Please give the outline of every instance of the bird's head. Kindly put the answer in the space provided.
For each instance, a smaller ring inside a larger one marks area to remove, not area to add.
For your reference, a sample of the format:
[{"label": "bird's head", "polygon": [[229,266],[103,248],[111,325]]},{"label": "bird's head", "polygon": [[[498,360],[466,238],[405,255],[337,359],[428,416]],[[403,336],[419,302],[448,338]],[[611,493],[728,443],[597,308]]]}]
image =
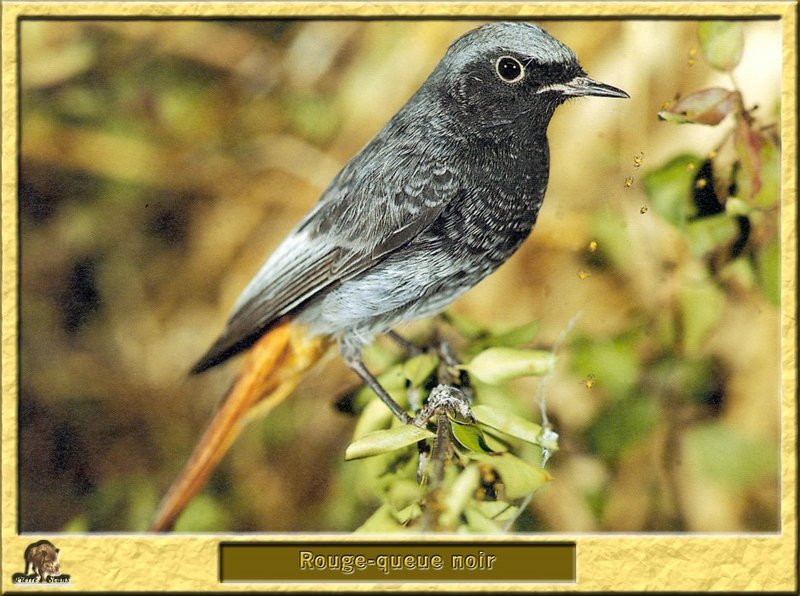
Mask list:
[{"label": "bird's head", "polygon": [[483,132],[530,128],[544,132],[555,109],[567,99],[587,95],[627,98],[628,94],[618,88],[590,79],[580,65],[573,51],[537,26],[525,23],[499,22],[482,26],[465,34],[452,44],[432,76],[432,81],[441,100],[457,113],[456,118]]}]

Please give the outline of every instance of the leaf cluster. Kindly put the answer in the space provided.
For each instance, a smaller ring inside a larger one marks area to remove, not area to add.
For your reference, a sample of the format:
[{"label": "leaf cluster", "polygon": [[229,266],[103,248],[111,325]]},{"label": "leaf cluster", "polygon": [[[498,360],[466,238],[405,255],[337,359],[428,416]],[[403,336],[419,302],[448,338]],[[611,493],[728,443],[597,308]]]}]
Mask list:
[{"label": "leaf cluster", "polygon": [[[714,127],[722,130],[722,140],[706,151],[682,153],[647,171],[642,181],[649,209],[641,207],[642,229],[658,230],[668,251],[655,244],[631,252],[632,234],[620,219],[599,213],[593,224],[593,249],[587,256],[588,264],[605,272],[637,298],[628,305],[632,324],[607,338],[582,333],[572,341],[571,366],[574,373],[592,381],[584,383],[597,399],[597,415],[583,431],[586,448],[605,462],[613,474],[624,474],[636,457],[652,457],[645,476],[637,478],[642,490],[655,485],[668,496],[659,498],[648,522],[654,528],[684,529],[692,516],[686,494],[699,489],[683,484],[689,469],[720,490],[754,491],[776,472],[777,450],[774,444],[760,443],[740,433],[724,419],[737,382],[741,383],[740,362],[736,347],[719,342],[735,315],[755,307],[764,313],[780,303],[780,239],[778,235],[780,150],[774,124],[763,120],[759,108],[747,105],[745,93],[736,83],[732,73],[740,61],[744,46],[741,22],[706,22],[699,24],[698,39],[703,57],[712,68],[730,75],[731,89],[713,86],[667,103],[657,115],[667,125]],[[593,495],[595,508],[600,519],[612,515],[609,491]]]},{"label": "leaf cluster", "polygon": [[418,412],[445,383],[472,398],[471,417],[465,417],[449,407],[436,409],[428,422],[418,426],[400,424],[368,388],[355,393],[351,402],[361,411],[347,455],[345,475],[358,476],[362,500],[372,505],[373,513],[358,527],[360,532],[502,532],[511,525],[520,513],[520,504],[551,479],[543,467],[547,455],[558,449],[556,434],[515,413],[508,403],[519,400],[506,388],[509,381],[525,376],[542,376],[552,371],[555,359],[552,352],[524,347],[534,341],[539,326],[535,324],[491,331],[466,318],[450,313],[445,316],[454,332],[464,364],[452,359],[439,340],[433,341],[425,352],[393,362],[378,378],[390,394],[406,407]]}]

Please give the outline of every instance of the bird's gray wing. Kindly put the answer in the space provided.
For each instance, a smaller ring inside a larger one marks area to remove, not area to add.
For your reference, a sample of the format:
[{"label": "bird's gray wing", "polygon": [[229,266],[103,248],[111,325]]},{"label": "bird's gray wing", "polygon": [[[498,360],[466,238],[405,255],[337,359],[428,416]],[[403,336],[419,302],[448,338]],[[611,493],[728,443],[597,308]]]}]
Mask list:
[{"label": "bird's gray wing", "polygon": [[418,146],[381,155],[387,150],[379,137],[347,165],[334,180],[315,207],[274,252],[239,297],[223,333],[191,371],[195,373],[208,369],[250,346],[275,322],[332,286],[360,274],[376,262],[407,243],[430,225],[457,194],[458,186],[454,169],[444,164],[428,160]]}]

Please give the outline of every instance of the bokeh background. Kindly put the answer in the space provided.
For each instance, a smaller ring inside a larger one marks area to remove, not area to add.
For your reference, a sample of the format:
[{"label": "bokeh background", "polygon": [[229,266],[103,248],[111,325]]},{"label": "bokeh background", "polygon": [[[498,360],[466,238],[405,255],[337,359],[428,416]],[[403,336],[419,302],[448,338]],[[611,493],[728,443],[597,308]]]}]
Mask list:
[{"label": "bokeh background", "polygon": [[[222,328],[228,309],[269,252],[313,204],[338,169],[371,138],[422,82],[454,38],[479,24],[473,21],[111,20],[25,20],[20,26],[20,279],[19,518],[21,531],[142,531],[236,370],[237,362],[192,379],[185,373]],[[764,125],[779,123],[781,45],[778,21],[746,22],[743,58],[731,77],[713,69],[698,56],[697,24],[690,21],[543,21],[545,29],[574,49],[589,75],[629,91],[631,100],[585,99],[562,106],[550,126],[552,162],[548,197],[533,236],[503,268],[455,304],[453,311],[491,326],[541,322],[536,345],[548,348],[569,328],[545,399],[562,446],[548,466],[555,479],[535,497],[519,525],[523,531],[777,531],[779,511],[779,334],[777,207],[763,208],[760,243],[731,271],[691,249],[684,235],[654,209],[644,181],[678,155],[707,155],[730,133],[731,126],[678,125],[656,119],[666,101],[705,87],[737,85]],[[333,407],[338,397],[357,387],[357,378],[335,357],[268,418],[247,429],[177,526],[186,531],[350,531],[376,506],[360,499],[342,457],[356,421]],[[521,411],[538,422],[537,380],[515,382]]]}]

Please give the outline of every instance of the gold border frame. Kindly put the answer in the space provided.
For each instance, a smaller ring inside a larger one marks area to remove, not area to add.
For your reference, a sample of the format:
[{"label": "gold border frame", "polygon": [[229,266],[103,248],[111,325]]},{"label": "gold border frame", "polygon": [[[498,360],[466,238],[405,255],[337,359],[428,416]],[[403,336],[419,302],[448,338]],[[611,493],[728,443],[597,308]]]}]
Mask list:
[{"label": "gold border frame", "polygon": [[[772,16],[782,21],[783,46],[781,239],[782,247],[782,279],[781,514],[780,533],[737,535],[547,535],[502,537],[503,542],[576,540],[578,549],[578,583],[565,585],[543,584],[378,584],[219,584],[218,544],[222,540],[257,540],[302,543],[305,539],[326,540],[326,535],[167,535],[58,535],[58,545],[69,558],[70,591],[289,591],[374,591],[389,587],[397,591],[455,591],[462,592],[555,590],[584,591],[623,590],[723,591],[744,590],[796,592],[797,580],[796,357],[796,135],[797,3],[789,0],[778,2],[562,2],[542,4],[515,2],[430,2],[374,3],[355,2],[207,3],[181,2],[93,2],[60,3],[6,2],[2,4],[2,302],[2,463],[0,517],[2,544],[0,591],[21,590],[11,582],[11,574],[18,570],[25,547],[41,536],[17,534],[17,203],[17,22],[20,17],[240,17],[444,17],[604,17],[691,18],[719,16],[747,18]],[[439,537],[392,537],[394,543],[443,540]],[[341,544],[351,537],[339,535],[327,537]],[[165,583],[164,565],[169,565],[169,584]],[[725,570],[717,576],[709,576],[709,569]],[[24,586],[37,592],[50,586]]]}]

